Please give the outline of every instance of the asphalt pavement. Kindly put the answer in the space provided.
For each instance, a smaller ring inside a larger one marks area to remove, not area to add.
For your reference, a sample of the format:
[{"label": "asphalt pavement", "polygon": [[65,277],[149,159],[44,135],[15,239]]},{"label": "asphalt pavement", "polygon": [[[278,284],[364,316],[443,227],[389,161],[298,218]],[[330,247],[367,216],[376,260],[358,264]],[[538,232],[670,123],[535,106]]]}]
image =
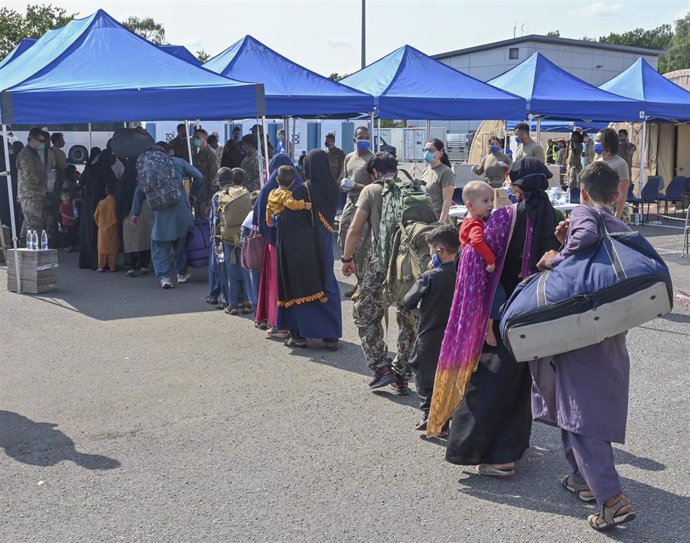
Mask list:
[{"label": "asphalt pavement", "polygon": [[[558,480],[567,470],[557,430],[535,423],[530,447],[512,480],[491,480],[444,461],[444,440],[424,440],[413,428],[419,417],[414,394],[400,399],[387,391],[373,393],[367,388],[368,373],[352,319],[352,302],[343,301],[344,336],[339,352],[331,353],[312,341],[308,349],[292,351],[258,331],[250,318],[229,316],[206,305],[206,269],[196,269],[190,282],[164,292],[152,277],[129,279],[122,273],[98,273],[77,269],[77,255],[60,253],[59,291],[37,297],[6,292],[6,269],[0,269],[0,542],[362,542],[567,542],[571,541],[690,542],[690,477],[688,445],[690,422],[690,308],[681,303],[690,289],[690,258],[681,259],[679,231],[650,226],[642,228],[669,263],[679,295],[673,313],[630,331],[628,344],[632,361],[628,443],[614,446],[619,470],[639,518],[608,535],[594,533],[584,518],[594,510],[561,488]],[[392,323],[387,337],[393,345],[396,329]]]}]

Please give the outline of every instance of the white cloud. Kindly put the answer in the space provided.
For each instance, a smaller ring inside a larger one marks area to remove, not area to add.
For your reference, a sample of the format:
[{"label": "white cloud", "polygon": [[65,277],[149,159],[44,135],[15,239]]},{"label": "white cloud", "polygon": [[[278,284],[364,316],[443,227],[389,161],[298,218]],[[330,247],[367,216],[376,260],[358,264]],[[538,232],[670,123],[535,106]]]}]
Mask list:
[{"label": "white cloud", "polygon": [[348,48],[353,46],[353,43],[351,39],[347,38],[331,36],[331,37],[326,38],[325,42],[329,47],[336,48]]},{"label": "white cloud", "polygon": [[570,15],[599,16],[608,16],[620,13],[624,10],[624,3],[614,3],[596,2],[591,4],[590,4],[569,12]]}]

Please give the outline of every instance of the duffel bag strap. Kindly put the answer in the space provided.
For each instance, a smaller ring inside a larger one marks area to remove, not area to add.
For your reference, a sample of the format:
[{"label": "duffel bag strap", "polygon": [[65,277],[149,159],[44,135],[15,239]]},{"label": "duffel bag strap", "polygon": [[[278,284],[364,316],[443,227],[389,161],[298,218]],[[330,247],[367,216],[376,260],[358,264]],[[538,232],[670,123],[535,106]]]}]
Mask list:
[{"label": "duffel bag strap", "polygon": [[623,265],[617,252],[611,236],[607,228],[600,210],[595,208],[597,212],[598,225],[599,229],[600,239],[604,246],[610,259],[614,271],[618,280],[621,281],[627,278]]}]

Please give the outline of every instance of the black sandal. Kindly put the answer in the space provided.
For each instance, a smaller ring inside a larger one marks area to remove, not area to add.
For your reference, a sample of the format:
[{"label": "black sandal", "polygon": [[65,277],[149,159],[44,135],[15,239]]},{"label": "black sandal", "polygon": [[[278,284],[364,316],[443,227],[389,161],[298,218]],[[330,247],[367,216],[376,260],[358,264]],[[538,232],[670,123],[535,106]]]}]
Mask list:
[{"label": "black sandal", "polygon": [[[610,506],[605,503],[601,506],[600,512],[592,514],[588,516],[588,521],[591,527],[597,531],[604,531],[633,520],[637,517],[627,496],[623,496]],[[625,513],[619,512],[626,507],[630,509]]]},{"label": "black sandal", "polygon": [[331,340],[324,339],[323,344],[325,349],[331,351],[337,351],[339,347],[339,343],[337,339]]},{"label": "black sandal", "polygon": [[217,305],[218,303],[218,299],[210,296],[207,296],[205,299],[206,303],[208,303],[212,305]]},{"label": "black sandal", "polygon": [[586,503],[592,502],[596,500],[590,488],[585,484],[581,484],[576,482],[572,476],[566,476],[561,479],[561,484],[564,488],[570,492],[574,493],[580,500]]},{"label": "black sandal", "polygon": [[306,340],[295,340],[291,337],[284,341],[284,345],[291,348],[306,348],[307,346]]}]

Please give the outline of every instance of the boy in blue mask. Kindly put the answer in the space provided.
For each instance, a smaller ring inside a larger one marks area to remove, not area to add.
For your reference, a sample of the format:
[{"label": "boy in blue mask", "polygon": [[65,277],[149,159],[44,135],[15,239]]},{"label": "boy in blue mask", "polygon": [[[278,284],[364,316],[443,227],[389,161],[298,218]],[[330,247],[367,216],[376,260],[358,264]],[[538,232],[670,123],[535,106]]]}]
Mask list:
[{"label": "boy in blue mask", "polygon": [[458,232],[456,227],[442,224],[427,234],[427,241],[433,260],[439,263],[437,267],[422,274],[404,298],[404,307],[410,311],[419,304],[420,321],[417,336],[410,361],[410,365],[415,374],[417,392],[423,417],[415,428],[420,431],[426,431],[428,415],[430,409],[437,364],[445,329],[448,321],[454,293],[456,277],[456,262],[459,246]]}]

